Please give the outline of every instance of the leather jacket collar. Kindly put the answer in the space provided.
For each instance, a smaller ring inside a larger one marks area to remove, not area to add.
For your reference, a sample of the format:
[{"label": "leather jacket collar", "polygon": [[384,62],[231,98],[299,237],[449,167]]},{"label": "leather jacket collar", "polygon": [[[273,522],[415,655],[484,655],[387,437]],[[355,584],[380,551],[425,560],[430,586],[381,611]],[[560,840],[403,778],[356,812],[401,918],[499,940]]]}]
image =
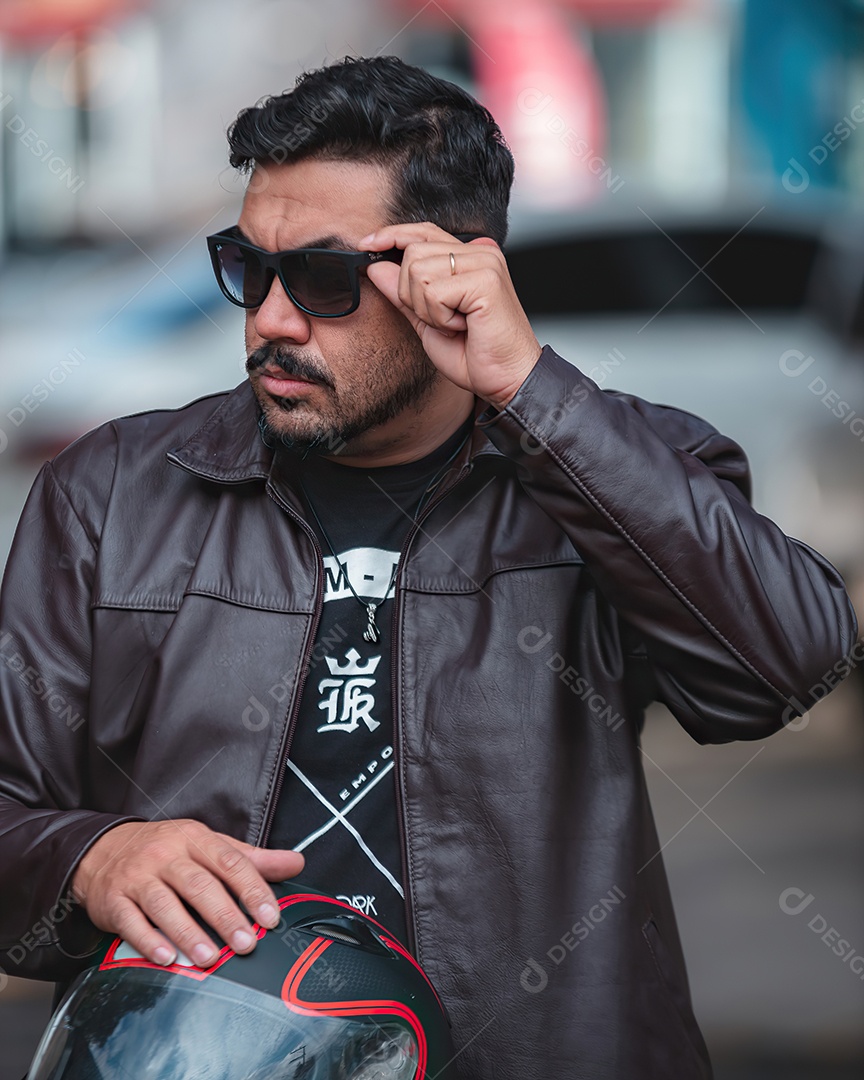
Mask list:
[{"label": "leather jacket collar", "polygon": [[[274,451],[262,442],[258,426],[258,407],[251,384],[247,379],[232,390],[219,407],[191,437],[166,456],[172,463],[205,479],[228,484],[241,483],[257,479],[270,479],[274,463]],[[480,456],[504,456],[488,439],[482,427],[475,425],[471,437],[452,466],[458,472],[469,462]],[[484,402],[477,399],[475,406],[475,420],[488,421],[494,417]]]}]

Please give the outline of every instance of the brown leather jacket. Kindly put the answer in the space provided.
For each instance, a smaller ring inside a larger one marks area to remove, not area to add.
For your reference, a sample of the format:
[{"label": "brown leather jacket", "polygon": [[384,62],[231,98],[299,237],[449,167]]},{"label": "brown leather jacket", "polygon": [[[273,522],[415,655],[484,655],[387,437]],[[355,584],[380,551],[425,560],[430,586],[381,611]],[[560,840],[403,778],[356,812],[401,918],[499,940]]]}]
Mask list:
[{"label": "brown leather jacket", "polygon": [[[407,540],[394,609],[394,713],[410,943],[450,1009],[463,1078],[705,1079],[711,1071],[690,1006],[684,966],[640,761],[639,735],[643,706],[660,699],[700,743],[760,738],[775,731],[855,639],[856,625],[841,580],[830,564],[750,508],[747,462],[737,445],[692,415],[598,387],[548,348],[508,409],[480,415],[468,445]],[[7,570],[0,628],[0,961],[9,973],[66,979],[81,965],[68,955],[86,949],[83,915],[62,901],[73,866],[96,837],[122,819],[190,816],[253,844],[266,842],[322,601],[322,558],[294,494],[289,460],[261,444],[252,392],[246,382],[232,392],[112,422],[85,436],[44,467],[24,512]]]}]

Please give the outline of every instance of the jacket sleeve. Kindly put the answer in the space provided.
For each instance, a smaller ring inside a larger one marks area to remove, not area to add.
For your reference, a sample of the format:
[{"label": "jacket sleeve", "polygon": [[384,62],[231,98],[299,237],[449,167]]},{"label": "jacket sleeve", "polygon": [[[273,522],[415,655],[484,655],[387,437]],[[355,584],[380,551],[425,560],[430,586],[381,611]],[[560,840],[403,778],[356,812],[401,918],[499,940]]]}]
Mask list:
[{"label": "jacket sleeve", "polygon": [[66,977],[78,967],[73,958],[91,950],[100,935],[68,895],[70,875],[83,853],[104,831],[129,818],[86,810],[90,648],[90,598],[101,517],[86,495],[105,468],[103,439],[91,439],[76,455],[84,482],[85,497],[74,507],[50,463],[44,466],[33,487],[19,523],[6,571],[0,601],[0,965],[8,974],[53,979]]},{"label": "jacket sleeve", "polygon": [[657,696],[696,740],[702,743],[761,738],[773,732],[813,704],[807,693],[855,643],[858,626],[841,578],[828,562],[807,546],[789,537],[749,505],[749,466],[740,448],[696,416],[604,390],[546,346],[536,366],[505,410],[480,417],[489,440],[519,466],[522,485],[535,502],[566,531],[609,602],[642,639],[654,669]]}]

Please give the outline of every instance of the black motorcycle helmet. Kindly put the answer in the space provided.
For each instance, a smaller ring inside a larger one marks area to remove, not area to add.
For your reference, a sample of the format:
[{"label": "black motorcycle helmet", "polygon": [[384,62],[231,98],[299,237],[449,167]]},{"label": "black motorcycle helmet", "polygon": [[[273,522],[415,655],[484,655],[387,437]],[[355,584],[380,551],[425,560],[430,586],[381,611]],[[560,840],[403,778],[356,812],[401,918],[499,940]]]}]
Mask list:
[{"label": "black motorcycle helmet", "polygon": [[259,940],[251,955],[237,955],[224,944],[214,965],[202,970],[181,955],[169,968],[152,964],[118,938],[99,952],[93,966],[78,976],[53,1017],[39,1045],[27,1080],[425,1080],[452,1080],[453,1051],[448,1020],[434,989],[413,957],[376,922],[342,902],[290,881],[275,888],[283,918],[275,930],[253,927]]}]

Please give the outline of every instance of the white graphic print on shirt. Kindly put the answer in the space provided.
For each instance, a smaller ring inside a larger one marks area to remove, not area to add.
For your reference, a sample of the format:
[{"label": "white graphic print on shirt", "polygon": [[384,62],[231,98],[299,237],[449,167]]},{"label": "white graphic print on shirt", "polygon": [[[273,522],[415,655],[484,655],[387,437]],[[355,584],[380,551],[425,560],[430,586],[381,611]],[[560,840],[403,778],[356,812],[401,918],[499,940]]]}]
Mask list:
[{"label": "white graphic print on shirt", "polygon": [[[328,791],[293,760],[288,762],[288,769],[326,813],[310,831],[293,844],[295,850],[304,851],[328,834],[335,827],[340,827],[352,836],[359,849],[402,899],[403,893],[401,883],[373,850],[349,817],[393,770],[393,746],[386,740],[372,756],[358,761],[353,752],[330,759],[333,769],[341,762],[342,782]],[[352,745],[365,734],[387,738],[376,715],[376,692],[390,695],[389,680],[379,689],[376,673],[382,660],[382,654],[363,656],[353,645],[345,651],[321,656],[328,672],[317,680],[317,707],[324,721],[314,728],[318,734],[340,732],[352,735]],[[349,579],[362,600],[376,602],[380,607],[392,597],[391,580],[399,558],[399,552],[372,547],[357,547],[324,559],[325,575],[324,602],[339,601],[335,609],[340,613],[325,616],[332,644],[345,640],[333,636],[331,623],[359,626],[366,619],[348,583]],[[376,898],[368,892],[356,894],[359,909],[374,908]],[[370,821],[377,819],[374,813],[366,818]],[[347,641],[357,640],[352,632]],[[386,714],[389,704],[382,701]]]},{"label": "white graphic print on shirt", "polygon": [[[382,656],[369,657],[363,663],[357,649],[351,648],[344,656],[344,662],[329,656],[324,658],[331,677],[319,680],[318,689],[321,699],[317,706],[326,714],[326,722],[315,729],[320,733],[340,731],[349,733],[356,731],[362,722],[371,733],[381,725],[372,714],[375,704],[375,673]],[[399,553],[373,547],[358,547],[324,559],[325,585],[324,601],[355,600],[348,580],[362,599],[382,602],[389,597],[394,568],[398,564]]]},{"label": "white graphic print on shirt", "polygon": [[358,547],[344,552],[338,556],[327,556],[323,558],[325,573],[325,602],[353,598],[349,581],[361,598],[381,602],[390,592],[391,580],[394,568],[399,561],[399,553],[372,547]]},{"label": "white graphic print on shirt", "polygon": [[336,899],[344,902],[365,914],[372,917],[378,916],[378,914],[375,904],[376,897],[366,894],[355,894],[350,897],[346,894],[337,896]]},{"label": "white graphic print on shirt", "polygon": [[[397,936],[404,935],[403,898],[396,817],[392,815],[394,792],[389,642],[393,574],[400,552],[377,547],[355,547],[324,557],[324,604],[303,704],[287,766],[289,776],[281,805],[292,830],[283,841],[307,857],[307,882],[342,896],[348,904],[383,920]],[[382,639],[377,645],[362,639],[368,615],[350,588],[354,587],[363,603],[375,602]]]},{"label": "white graphic print on shirt", "polygon": [[362,720],[370,732],[376,730],[381,724],[369,714],[375,705],[374,695],[368,691],[375,687],[374,673],[381,660],[381,656],[371,657],[364,663],[360,663],[360,655],[354,647],[345,654],[346,663],[342,665],[334,658],[325,658],[332,677],[322,679],[319,683],[319,694],[326,695],[318,704],[318,708],[327,712],[327,722],[317,728],[318,732],[337,731],[354,732]]}]

